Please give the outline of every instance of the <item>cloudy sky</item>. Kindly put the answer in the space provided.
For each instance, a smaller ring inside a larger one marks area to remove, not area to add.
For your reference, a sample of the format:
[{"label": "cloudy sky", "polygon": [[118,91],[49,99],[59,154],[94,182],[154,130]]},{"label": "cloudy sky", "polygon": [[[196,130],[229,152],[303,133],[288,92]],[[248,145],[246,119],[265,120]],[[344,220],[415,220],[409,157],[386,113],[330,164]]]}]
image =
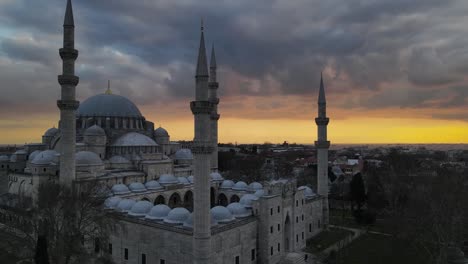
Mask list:
[{"label": "cloudy sky", "polygon": [[[112,92],[128,97],[137,104],[146,118],[168,129],[173,140],[193,138],[193,119],[188,103],[194,96],[194,75],[200,32],[200,18],[204,17],[207,46],[215,45],[219,67],[218,76],[220,83],[220,142],[283,142],[312,143],[316,137],[315,118],[320,72],[324,74],[330,119],[329,136],[334,143],[453,142],[468,144],[468,0],[260,0],[137,0],[74,0],[76,47],[80,52],[76,68],[80,81],[76,95],[81,102],[91,95],[105,92],[107,80],[112,80]],[[56,103],[60,89],[56,79],[61,70],[61,62],[58,51],[62,44],[62,27],[66,0],[0,0],[0,143],[19,143],[39,141],[44,130],[57,124],[58,114]]]}]

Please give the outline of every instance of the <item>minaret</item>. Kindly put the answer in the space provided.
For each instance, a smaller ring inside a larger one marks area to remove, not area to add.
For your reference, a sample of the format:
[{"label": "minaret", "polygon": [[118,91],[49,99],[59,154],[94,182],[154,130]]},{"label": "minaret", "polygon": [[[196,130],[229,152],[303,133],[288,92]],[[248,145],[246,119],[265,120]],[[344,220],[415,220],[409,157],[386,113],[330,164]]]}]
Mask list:
[{"label": "minaret", "polygon": [[318,137],[316,142],[315,140],[315,144],[317,151],[317,162],[318,166],[317,171],[317,178],[318,182],[317,187],[317,191],[319,195],[323,196],[323,223],[325,226],[328,225],[329,220],[328,199],[328,150],[330,146],[330,141],[327,140],[327,126],[329,122],[329,119],[326,115],[326,101],[323,81],[323,77],[321,75],[320,87],[318,99],[318,116],[315,120],[317,125],[318,131]]},{"label": "minaret", "polygon": [[60,110],[60,126],[61,136],[60,143],[61,147],[60,152],[60,173],[59,180],[61,184],[71,187],[72,183],[75,178],[75,155],[76,133],[76,129],[75,112],[79,105],[79,102],[75,100],[75,88],[80,80],[75,74],[75,61],[78,56],[78,52],[74,47],[74,23],[72,5],[71,0],[68,0],[66,10],[64,22],[64,38],[63,47],[59,51],[61,57],[63,62],[63,74],[58,76],[58,81],[61,86],[61,99],[57,101],[57,105]]},{"label": "minaret", "polygon": [[210,203],[210,167],[211,154],[213,150],[210,134],[210,117],[213,110],[213,104],[209,102],[208,91],[208,71],[203,28],[203,21],[202,23],[200,44],[195,78],[196,84],[195,101],[192,101],[190,105],[194,118],[195,131],[194,132],[194,143],[192,150],[194,157],[194,201],[193,224],[194,228],[193,251],[194,263],[201,264],[210,263],[211,251],[211,226]]},{"label": "minaret", "polygon": [[213,152],[211,155],[211,168],[214,172],[218,170],[218,121],[220,117],[218,113],[218,109],[219,99],[217,96],[217,90],[219,86],[217,79],[217,67],[215,54],[214,45],[212,47],[210,65],[210,71],[209,94],[209,100],[213,105],[213,110],[211,114],[211,140],[213,148]]}]

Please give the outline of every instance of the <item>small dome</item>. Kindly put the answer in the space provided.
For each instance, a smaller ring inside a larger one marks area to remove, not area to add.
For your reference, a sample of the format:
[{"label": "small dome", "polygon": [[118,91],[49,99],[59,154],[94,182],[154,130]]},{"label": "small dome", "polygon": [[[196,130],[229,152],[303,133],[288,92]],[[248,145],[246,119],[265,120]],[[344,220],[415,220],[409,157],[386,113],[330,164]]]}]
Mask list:
[{"label": "small dome", "polygon": [[16,154],[12,154],[10,157],[10,160],[8,161],[12,162],[16,162],[17,160],[17,155]]},{"label": "small dome", "polygon": [[46,150],[37,154],[33,161],[30,163],[37,165],[43,165],[58,164],[60,154],[57,152],[53,150]]},{"label": "small dome", "polygon": [[131,191],[137,193],[141,192],[145,192],[146,190],[146,186],[139,182],[135,182],[131,183],[128,187],[130,190]]},{"label": "small dome", "polygon": [[48,137],[52,137],[56,135],[59,131],[59,129],[55,128],[54,126],[53,128],[49,128],[44,134],[44,136]]},{"label": "small dome", "polygon": [[249,216],[252,214],[251,210],[248,209],[239,203],[232,203],[228,205],[227,208],[235,218],[241,218]]},{"label": "small dome", "polygon": [[145,218],[152,220],[156,220],[161,221],[168,215],[171,210],[167,205],[163,204],[160,204],[153,206]]},{"label": "small dome", "polygon": [[127,158],[117,155],[116,156],[112,156],[109,160],[110,163],[113,164],[130,164],[130,162]]},{"label": "small dome", "polygon": [[[36,150],[32,152],[29,156],[28,160],[31,162],[41,151],[40,150]],[[0,159],[1,161],[1,156]]]},{"label": "small dome", "polygon": [[125,134],[116,140],[112,145],[113,146],[158,146],[158,144],[152,139],[145,135],[138,133],[134,132],[130,132]]},{"label": "small dome", "polygon": [[265,191],[262,189],[258,190],[254,193],[255,196],[260,197],[264,196],[265,195]]},{"label": "small dome", "polygon": [[187,179],[192,185],[194,182],[194,176],[192,175],[190,176],[188,176]]},{"label": "small dome", "polygon": [[312,198],[316,195],[312,189],[310,187],[306,186],[302,186],[297,189],[299,190],[304,190],[304,195],[306,199],[308,199]]},{"label": "small dome", "polygon": [[211,213],[214,219],[219,223],[228,223],[234,220],[235,219],[231,213],[226,207],[222,206],[216,206],[211,209]]},{"label": "small dome", "polygon": [[252,208],[253,201],[260,199],[256,196],[252,194],[247,194],[243,196],[242,196],[239,202],[242,205],[247,208]]},{"label": "small dome", "polygon": [[166,129],[165,129],[161,127],[157,128],[154,132],[154,136],[157,137],[169,137],[169,135]]},{"label": "small dome", "polygon": [[145,185],[146,189],[151,190],[159,190],[163,188],[158,181],[154,180],[152,180],[145,183]]},{"label": "small dome", "polygon": [[85,136],[106,136],[105,130],[101,128],[101,127],[97,125],[93,125],[85,130],[84,135]]},{"label": "small dome", "polygon": [[88,151],[79,151],[81,152],[77,152],[75,158],[76,162],[76,166],[96,166],[103,165],[103,163],[102,161],[96,153]]},{"label": "small dome", "polygon": [[139,217],[144,217],[152,209],[153,205],[151,202],[147,201],[138,201],[132,206],[129,212],[129,215]]},{"label": "small dome", "polygon": [[164,186],[165,185],[170,185],[179,183],[179,181],[175,176],[168,174],[164,174],[159,177],[159,183]]},{"label": "small dome", "polygon": [[236,184],[231,180],[224,180],[221,185],[220,188],[223,189],[230,189]]},{"label": "small dome", "polygon": [[255,191],[263,189],[263,188],[262,184],[261,184],[257,182],[254,182],[250,183],[248,187],[249,191]]},{"label": "small dome", "polygon": [[174,224],[182,224],[186,221],[190,214],[190,213],[186,208],[178,207],[173,209],[172,209],[164,220],[165,223]]},{"label": "small dome", "polygon": [[193,159],[193,155],[190,149],[178,149],[174,155],[174,159],[177,160],[191,160]]},{"label": "small dome", "polygon": [[233,190],[240,191],[246,191],[248,186],[247,185],[245,182],[241,181],[237,182],[232,188]]},{"label": "small dome", "polygon": [[9,161],[9,157],[5,155],[0,155],[0,162],[2,162]]},{"label": "small dome", "polygon": [[23,149],[19,149],[21,150],[18,150],[13,154],[18,155],[27,155],[27,151]]},{"label": "small dome", "polygon": [[116,208],[116,207],[122,199],[120,197],[114,196],[115,197],[110,197],[105,200],[104,204],[105,208],[109,209],[113,209]]},{"label": "small dome", "polygon": [[178,182],[182,184],[187,185],[191,184],[186,177],[178,177]]},{"label": "small dome", "polygon": [[219,181],[219,182],[224,180],[224,179],[221,174],[217,172],[214,172],[210,174],[211,180],[214,181]]},{"label": "small dome", "polygon": [[135,200],[129,199],[122,199],[118,204],[116,208],[117,211],[124,212],[128,212],[136,202]]},{"label": "small dome", "polygon": [[130,191],[128,187],[126,185],[122,184],[117,184],[113,186],[111,190],[115,195],[126,194],[130,193]]}]

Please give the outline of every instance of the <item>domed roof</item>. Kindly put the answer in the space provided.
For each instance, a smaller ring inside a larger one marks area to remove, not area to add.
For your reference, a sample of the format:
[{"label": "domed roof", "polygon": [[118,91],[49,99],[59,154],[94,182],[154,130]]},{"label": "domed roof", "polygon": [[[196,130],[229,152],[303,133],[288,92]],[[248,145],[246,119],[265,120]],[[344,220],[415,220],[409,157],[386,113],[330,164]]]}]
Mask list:
[{"label": "domed roof", "polygon": [[189,217],[190,213],[187,209],[181,207],[177,207],[177,208],[172,209],[164,220],[165,223],[174,224],[183,224],[186,220]]},{"label": "domed roof", "polygon": [[163,204],[159,204],[154,206],[153,206],[145,218],[153,220],[163,220],[168,215],[171,210],[167,205]]},{"label": "domed roof", "polygon": [[138,133],[134,132],[130,132],[123,135],[115,141],[112,145],[115,146],[158,146],[158,144],[152,139],[145,135]]},{"label": "domed roof", "polygon": [[248,209],[239,203],[232,203],[228,205],[227,208],[235,218],[241,218],[249,216],[252,214],[251,210]]},{"label": "domed roof", "polygon": [[0,161],[4,161],[2,162],[6,161],[9,161],[9,157],[5,155],[0,155]]},{"label": "domed roof", "polygon": [[237,182],[232,188],[233,190],[242,191],[246,191],[248,186],[247,185],[245,182],[241,181]]},{"label": "domed roof", "polygon": [[252,208],[253,201],[260,199],[256,196],[252,194],[247,194],[243,196],[242,196],[239,202],[242,205],[247,208]]},{"label": "domed roof", "polygon": [[85,130],[84,135],[85,136],[106,136],[104,129],[97,125],[93,125]]},{"label": "domed roof", "polygon": [[82,102],[79,107],[76,114],[79,117],[122,117],[143,118],[141,113],[135,104],[128,99],[122,96],[113,94],[109,94],[99,94],[91,97]]},{"label": "domed roof", "polygon": [[214,181],[223,181],[224,179],[221,174],[217,172],[214,172],[210,174],[211,180]]},{"label": "domed roof", "polygon": [[211,213],[213,217],[217,222],[222,223],[227,223],[232,221],[235,219],[231,213],[226,207],[222,206],[216,206],[211,209]]},{"label": "domed roof", "polygon": [[129,199],[122,199],[118,204],[116,208],[117,211],[124,212],[128,212],[136,202],[135,200]]},{"label": "domed roof", "polygon": [[[28,160],[30,161],[34,160],[34,159],[37,155],[38,154],[42,151],[39,150],[36,150],[32,152],[29,156]],[[1,161],[1,156],[0,159]]]},{"label": "domed roof", "polygon": [[76,162],[76,166],[94,166],[103,165],[103,163],[102,161],[96,153],[88,151],[79,151],[81,152],[77,152],[75,158]]},{"label": "domed roof", "polygon": [[128,214],[132,216],[141,217],[143,217],[152,209],[153,205],[151,202],[147,201],[138,201],[132,206]]},{"label": "domed roof", "polygon": [[191,175],[187,177],[187,179],[192,185],[194,182],[194,177],[195,176]]},{"label": "domed roof", "polygon": [[112,209],[116,208],[116,207],[118,204],[122,199],[120,197],[114,196],[115,197],[110,197],[105,200],[104,204],[105,208]]},{"label": "domed roof", "polygon": [[130,162],[127,158],[117,155],[116,156],[112,156],[109,160],[110,163],[113,164],[129,164]]},{"label": "domed roof", "polygon": [[10,162],[16,162],[17,160],[17,155],[16,154],[12,154],[10,157]]},{"label": "domed roof", "polygon": [[221,185],[220,188],[223,189],[230,189],[236,184],[231,180],[224,180]]},{"label": "domed roof", "polygon": [[154,180],[150,180],[152,181],[149,181],[145,183],[145,187],[149,190],[159,190],[163,188],[158,181]]},{"label": "domed roof", "polygon": [[130,191],[135,192],[145,192],[146,190],[146,186],[139,182],[134,182],[130,184],[129,183],[128,189],[129,187]]},{"label": "domed roof", "polygon": [[30,163],[37,165],[41,165],[58,164],[60,154],[54,150],[46,150],[37,154],[33,161]]},{"label": "domed roof", "polygon": [[127,194],[131,192],[130,191],[128,187],[126,185],[122,184],[117,184],[113,186],[111,190],[115,195],[123,194]]},{"label": "domed roof", "polygon": [[190,149],[178,149],[174,155],[174,159],[177,160],[191,160],[193,159],[193,155]]},{"label": "domed roof", "polygon": [[264,196],[265,195],[265,191],[262,189],[258,190],[254,193],[255,196],[260,197]]},{"label": "domed roof", "polygon": [[304,190],[304,194],[305,198],[310,199],[308,198],[312,198],[317,195],[314,192],[310,187],[306,186],[302,186],[297,189],[299,190]]},{"label": "domed roof", "polygon": [[169,135],[166,129],[165,129],[161,127],[157,128],[154,132],[154,136],[157,137],[169,137]]},{"label": "domed roof", "polygon": [[159,183],[162,185],[168,185],[175,184],[179,183],[179,181],[175,176],[168,174],[162,174],[159,179]]},{"label": "domed roof", "polygon": [[16,155],[27,155],[27,151],[23,149],[19,149],[21,150],[17,150],[16,152],[13,153]]},{"label": "domed roof", "polygon": [[52,137],[56,135],[59,131],[60,130],[54,127],[50,128],[44,133],[44,136]]},{"label": "domed roof", "polygon": [[263,189],[263,188],[262,184],[261,184],[257,182],[253,182],[249,184],[248,189],[251,191],[255,191]]},{"label": "domed roof", "polygon": [[191,184],[186,177],[178,177],[179,184],[180,183],[186,185],[187,185]]}]

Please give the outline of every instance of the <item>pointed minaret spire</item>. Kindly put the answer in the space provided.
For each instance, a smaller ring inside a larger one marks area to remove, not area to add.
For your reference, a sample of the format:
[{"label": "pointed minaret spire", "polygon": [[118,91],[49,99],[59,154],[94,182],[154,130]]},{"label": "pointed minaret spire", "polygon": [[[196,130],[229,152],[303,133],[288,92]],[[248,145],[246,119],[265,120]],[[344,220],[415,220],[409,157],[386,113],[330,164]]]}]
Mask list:
[{"label": "pointed minaret spire", "polygon": [[73,11],[72,4],[71,0],[67,0],[66,12],[65,15],[64,22],[64,26],[74,26],[74,22]]},{"label": "pointed minaret spire", "polygon": [[217,82],[217,75],[216,77],[217,66],[215,52],[214,47],[214,43],[212,46],[210,62],[210,83]]},{"label": "pointed minaret spire", "polygon": [[208,70],[205,45],[204,35],[204,31],[203,20],[202,18],[201,25],[201,34],[199,50],[198,59],[197,63],[196,76],[208,76]]},{"label": "pointed minaret spire", "polygon": [[326,100],[324,88],[323,77],[322,72],[321,74],[320,87],[318,101],[319,104],[323,103],[324,105],[326,102]]}]

